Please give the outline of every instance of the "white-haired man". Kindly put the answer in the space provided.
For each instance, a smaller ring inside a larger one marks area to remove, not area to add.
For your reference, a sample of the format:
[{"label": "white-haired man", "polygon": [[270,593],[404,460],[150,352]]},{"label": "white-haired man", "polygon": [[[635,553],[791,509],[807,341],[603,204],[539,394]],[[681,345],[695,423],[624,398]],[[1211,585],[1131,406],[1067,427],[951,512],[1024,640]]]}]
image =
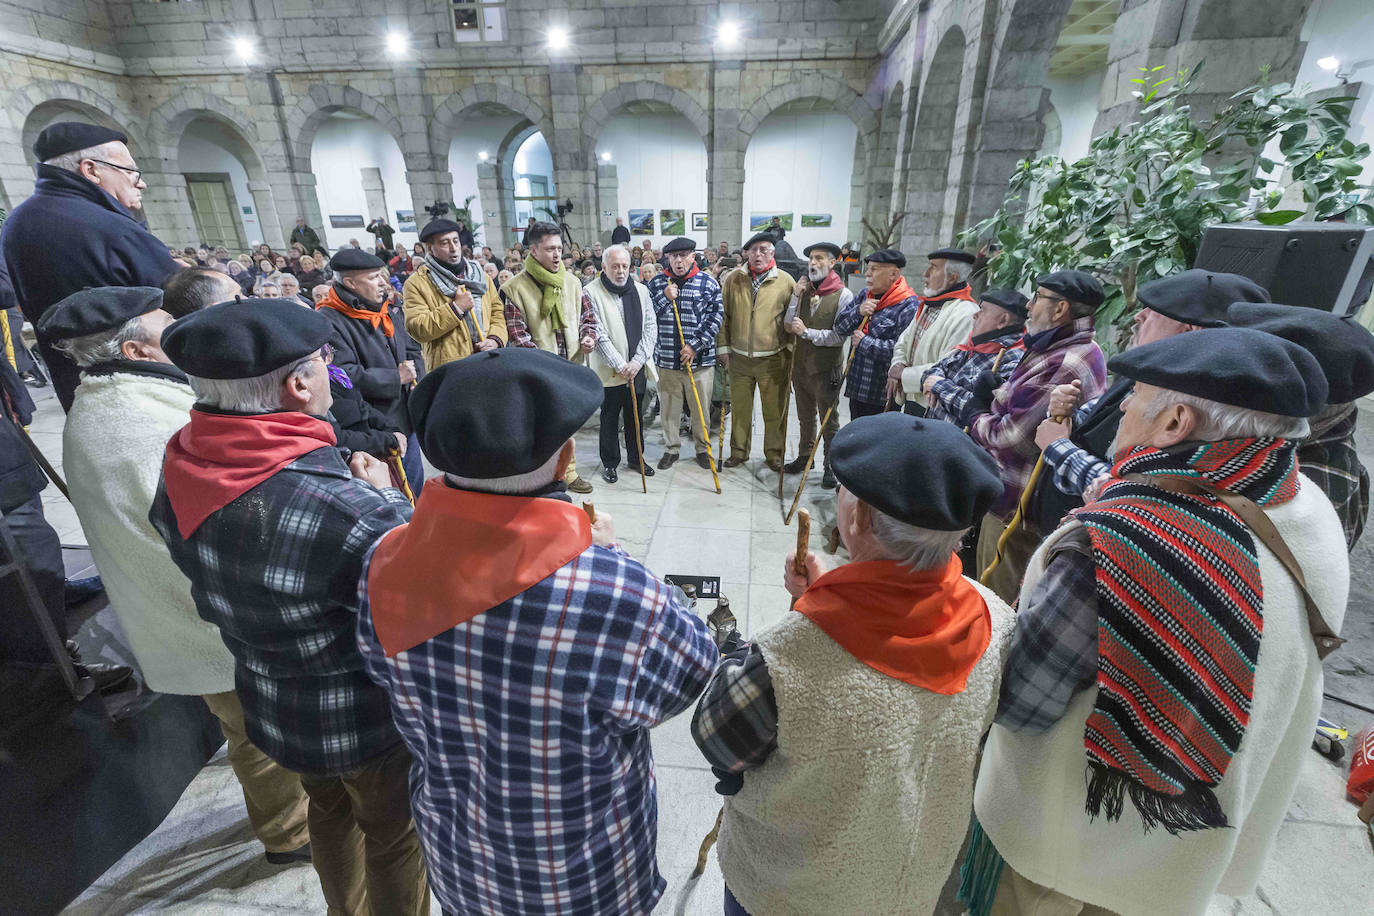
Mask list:
[{"label": "white-haired man", "polygon": [[[158,286],[181,267],[171,257],[167,246],[153,235],[140,220],[142,193],[146,187],[123,133],[93,124],[65,121],[47,126],[32,144],[37,163],[34,193],[12,210],[0,233],[0,252],[8,267],[21,310],[35,328],[48,308],[70,295],[88,287],[129,286]],[[68,409],[80,376],[76,366],[39,334],[38,341],[63,410]]]},{"label": "white-haired man", "polygon": [[692,723],[693,736],[718,777],[717,791],[726,796],[718,852],[726,884],[726,914],[931,913],[964,838],[980,740],[995,711],[1002,663],[1014,627],[1012,611],[989,590],[962,576],[956,552],[962,537],[1002,490],[994,462],[953,425],[892,413],[853,421],[834,438],[833,469],[840,483],[837,521],[852,562],[824,573],[815,554],[804,557],[805,575],[795,572],[794,556],[785,560],[784,582],[795,601],[792,612],[745,644],[728,625],[716,631],[725,657],[703,695]]},{"label": "white-haired man", "polygon": [[[613,245],[603,253],[604,268],[599,276],[584,287],[583,295],[597,315],[597,345],[588,362],[601,379],[605,392],[601,409],[599,446],[603,480],[614,484],[618,479],[618,467],[621,455],[619,428],[623,422],[627,468],[639,470],[644,457],[641,419],[635,415],[635,406],[643,401],[646,390],[645,372],[657,378],[653,355],[658,331],[652,295],[645,285],[634,280],[631,274],[629,249],[624,245]],[[649,463],[642,464],[646,477],[656,473]]]},{"label": "white-haired man", "polygon": [[1295,343],[1249,328],[1197,330],[1133,348],[1112,358],[1111,369],[1136,384],[1122,405],[1111,476],[1100,497],[1078,511],[1037,549],[1026,572],[996,720],[987,741],[975,791],[976,825],[965,870],[974,911],[993,914],[1111,912],[1129,916],[1204,913],[1215,894],[1251,895],[1288,810],[1322,701],[1321,655],[1335,647],[1346,606],[1349,572],[1341,523],[1322,491],[1298,473],[1297,444],[1329,392],[1316,358]]},{"label": "white-haired man", "polygon": [[[43,332],[79,366],[83,373],[63,430],[63,454],[72,503],[81,522],[110,601],[148,688],[161,693],[201,697],[220,723],[228,743],[228,759],[241,785],[251,825],[275,865],[310,860],[307,801],[298,775],[273,762],[245,734],[243,709],[234,690],[234,660],[216,627],[198,616],[188,580],[172,562],[165,543],[148,522],[168,439],[187,423],[195,396],[184,373],[172,365],[160,345],[161,334],[174,317],[162,308],[164,296],[157,288],[131,287],[83,290],[58,303],[43,317]],[[227,300],[237,292],[237,283],[207,268],[194,268],[209,273],[221,287],[215,295]]]},{"label": "white-haired man", "polygon": [[187,424],[168,442],[158,489],[148,516],[187,579],[200,616],[217,626],[235,661],[235,681],[250,740],[277,763],[300,774],[308,800],[312,858],[330,912],[372,912],[414,916],[429,913],[429,891],[409,807],[410,756],[392,722],[386,695],[366,677],[354,636],[363,559],[380,535],[410,519],[410,502],[391,482],[385,463],[359,451],[344,465],[325,415],[331,404],[328,341],[335,328],[322,313],[277,299],[224,302],[177,320],[162,336],[162,346],[173,363],[187,373],[198,399]]},{"label": "white-haired man", "polygon": [[901,405],[907,401],[913,402],[907,412],[924,413],[924,401],[921,379],[925,372],[967,338],[980,307],[967,282],[976,258],[967,252],[956,248],[942,248],[927,254],[928,266],[923,276],[924,288],[916,314],[897,341],[888,374],[887,394],[889,400]]}]

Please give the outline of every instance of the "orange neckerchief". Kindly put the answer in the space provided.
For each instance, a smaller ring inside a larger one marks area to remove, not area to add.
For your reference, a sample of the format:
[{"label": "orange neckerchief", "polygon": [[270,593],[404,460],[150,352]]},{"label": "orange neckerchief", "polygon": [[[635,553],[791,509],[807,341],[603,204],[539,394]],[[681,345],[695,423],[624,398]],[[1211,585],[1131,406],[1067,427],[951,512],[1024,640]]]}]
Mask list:
[{"label": "orange neckerchief", "polygon": [[388,658],[404,652],[511,599],[563,567],[592,545],[590,523],[585,511],[559,499],[488,494],[449,487],[442,478],[434,478],[423,487],[410,522],[392,530],[378,544],[372,558],[367,583],[373,627]]},{"label": "orange neckerchief", "polygon": [[390,338],[394,336],[394,326],[387,306],[384,302],[377,312],[356,308],[345,303],[339,296],[336,289],[331,285],[326,297],[318,304],[317,308],[331,308],[349,317],[366,321],[375,329],[380,326],[386,336]]},{"label": "orange neckerchief", "polygon": [[875,313],[889,307],[897,304],[911,297],[916,295],[904,277],[900,276],[879,299],[875,309]]},{"label": "orange neckerchief", "polygon": [[915,574],[891,560],[848,563],[818,578],[794,605],[855,659],[883,674],[943,695],[964,691],[968,676],[990,643],[991,615],[982,594],[962,575],[962,565],[956,556],[944,567]]}]

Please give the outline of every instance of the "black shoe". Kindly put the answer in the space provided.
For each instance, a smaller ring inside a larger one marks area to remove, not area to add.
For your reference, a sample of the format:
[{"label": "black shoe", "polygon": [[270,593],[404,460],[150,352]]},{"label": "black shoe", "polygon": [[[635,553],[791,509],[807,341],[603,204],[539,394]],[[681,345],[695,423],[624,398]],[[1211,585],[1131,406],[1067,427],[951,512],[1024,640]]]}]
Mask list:
[{"label": "black shoe", "polygon": [[821,484],[823,489],[835,489],[837,486],[837,481],[830,466],[827,464],[825,468]]},{"label": "black shoe", "polygon": [[806,457],[800,454],[797,458],[785,465],[783,469],[786,474],[799,474],[806,468]]},{"label": "black shoe", "polygon": [[618,481],[618,476],[616,468],[611,466],[602,467],[601,476],[604,481],[608,483],[613,484]]},{"label": "black shoe", "polygon": [[83,662],[75,640],[67,640],[65,646],[79,677],[89,677],[94,681],[96,689],[102,693],[110,692],[121,687],[131,679],[133,674],[132,667],[113,665],[101,662]]},{"label": "black shoe", "polygon": [[[647,477],[651,477],[655,475],[654,466],[646,461],[642,467],[643,476]],[[627,462],[626,467],[633,472],[640,472],[641,466],[636,462]]]},{"label": "black shoe", "polygon": [[40,389],[47,386],[47,380],[39,373],[35,371],[27,371],[20,376],[28,387],[36,389]]},{"label": "black shoe", "polygon": [[678,461],[679,457],[678,453],[671,453],[665,452],[658,463],[658,470],[665,470],[669,468]]},{"label": "black shoe", "polygon": [[569,492],[580,494],[588,494],[593,492],[593,486],[584,478],[579,476],[568,484],[567,487]]},{"label": "black shoe", "polygon": [[697,453],[695,459],[698,466],[704,469],[710,469],[711,465],[710,460],[708,455],[704,453]]},{"label": "black shoe", "polygon": [[311,844],[308,842],[297,849],[281,852],[273,852],[269,851],[265,853],[265,859],[269,864],[278,865],[291,865],[299,863],[310,863],[312,854]]},{"label": "black shoe", "polygon": [[101,593],[103,589],[103,583],[99,575],[66,580],[65,585],[64,597],[65,607],[70,608]]}]

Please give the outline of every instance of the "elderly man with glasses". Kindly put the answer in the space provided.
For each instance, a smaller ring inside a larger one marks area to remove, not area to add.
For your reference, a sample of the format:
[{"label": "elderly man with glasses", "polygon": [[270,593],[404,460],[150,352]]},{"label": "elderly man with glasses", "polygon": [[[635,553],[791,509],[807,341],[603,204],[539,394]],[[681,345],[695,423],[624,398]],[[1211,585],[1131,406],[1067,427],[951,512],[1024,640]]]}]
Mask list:
[{"label": "elderly man with glasses", "polygon": [[[14,209],[0,233],[0,249],[8,266],[21,310],[35,328],[51,306],[86,287],[158,286],[179,267],[169,253],[169,248],[144,226],[140,210],[145,183],[122,132],[93,124],[65,121],[45,127],[33,144],[37,178],[33,195]],[[69,409],[80,377],[76,365],[40,332],[37,338],[62,408]]]}]

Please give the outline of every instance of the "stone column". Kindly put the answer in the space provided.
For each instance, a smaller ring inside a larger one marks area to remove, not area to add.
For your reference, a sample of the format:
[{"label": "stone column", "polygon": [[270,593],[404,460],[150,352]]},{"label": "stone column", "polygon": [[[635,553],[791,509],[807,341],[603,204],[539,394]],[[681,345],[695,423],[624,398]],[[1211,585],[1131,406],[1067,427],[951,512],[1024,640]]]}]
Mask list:
[{"label": "stone column", "polygon": [[609,244],[609,237],[615,226],[615,220],[619,212],[618,175],[617,165],[611,163],[600,163],[597,167],[597,223],[599,230],[594,241],[601,241],[603,245]]},{"label": "stone column", "polygon": [[722,61],[717,63],[712,75],[712,141],[708,156],[708,222],[711,244],[724,239],[735,245],[743,242],[743,219],[744,147],[738,133],[740,118],[740,78],[743,67],[740,61]]},{"label": "stone column", "polygon": [[156,159],[151,168],[145,169],[143,176],[148,188],[143,193],[142,207],[150,230],[171,247],[181,248],[189,244],[197,244],[200,240],[191,207],[184,176],[178,171],[175,163]]},{"label": "stone column", "polygon": [[843,225],[846,233],[844,241],[862,240],[863,230],[861,221],[865,213],[868,180],[869,156],[866,149],[867,145],[863,136],[857,136],[856,140],[851,178],[850,203],[848,214],[833,214],[834,225],[836,229]]},{"label": "stone column", "polygon": [[262,240],[276,250],[283,250],[287,248],[286,240],[288,236],[284,233],[277,209],[272,187],[269,181],[251,180],[247,184],[254,203],[263,236]]},{"label": "stone column", "polygon": [[478,162],[476,167],[478,190],[478,200],[473,203],[480,215],[478,219],[483,224],[479,232],[484,244],[491,245],[495,251],[499,248],[498,255],[503,256],[505,248],[509,241],[508,228],[511,224],[512,217],[506,209],[503,196],[501,192],[497,166],[493,161]]},{"label": "stone column", "polygon": [[364,222],[368,222],[379,216],[388,217],[384,185],[379,168],[369,168],[360,169],[361,184],[365,197],[365,207],[366,211],[363,215]]},{"label": "stone column", "polygon": [[559,62],[551,65],[549,70],[552,110],[553,136],[547,138],[553,162],[555,190],[559,201],[571,199],[575,208],[566,218],[573,240],[582,245],[591,245],[597,233],[597,218],[596,171],[592,161],[594,153],[585,147],[581,131],[583,94],[579,91],[580,69],[577,65]]}]

